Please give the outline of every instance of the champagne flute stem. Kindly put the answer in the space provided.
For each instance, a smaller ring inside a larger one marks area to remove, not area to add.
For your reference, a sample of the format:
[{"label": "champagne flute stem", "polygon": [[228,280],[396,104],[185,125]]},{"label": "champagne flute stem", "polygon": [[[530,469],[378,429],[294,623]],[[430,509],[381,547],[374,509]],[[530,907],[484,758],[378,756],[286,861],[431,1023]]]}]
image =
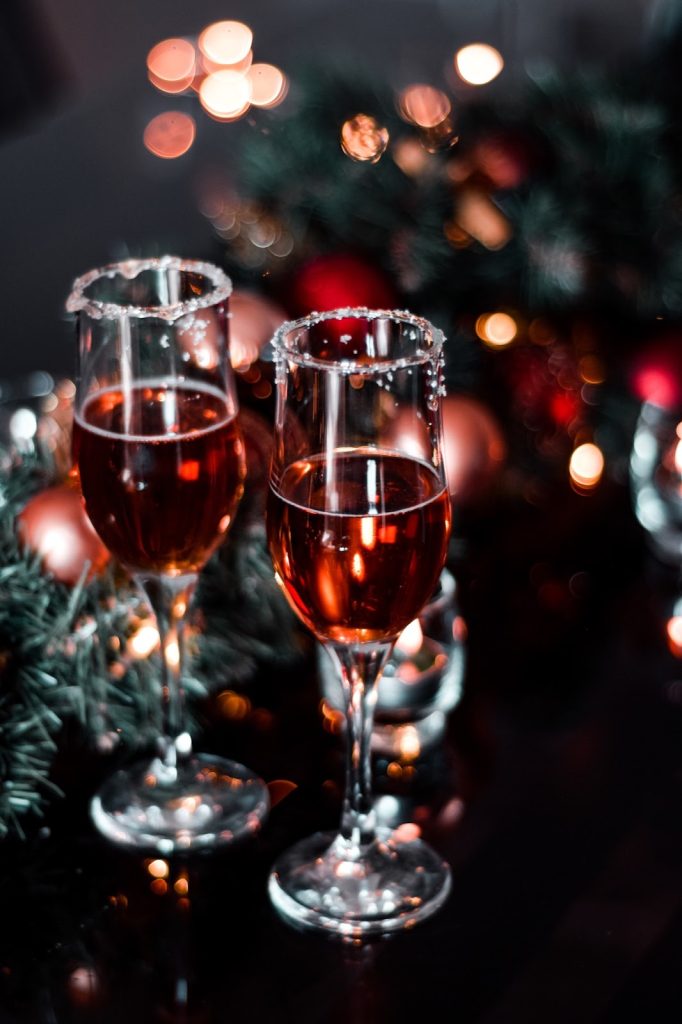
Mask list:
[{"label": "champagne flute stem", "polygon": [[373,806],[371,768],[371,741],[379,678],[393,647],[393,642],[370,644],[329,644],[328,648],[339,672],[343,687],[346,722],[346,780],[340,834],[346,856],[351,859],[359,857],[364,847],[372,843],[376,835],[376,821]]},{"label": "champagne flute stem", "polygon": [[191,739],[185,724],[184,692],[182,682],[184,654],[184,631],[187,609],[197,582],[197,574],[187,574],[176,577],[140,574],[135,577],[154,613],[160,638],[162,697],[162,722],[160,735],[157,742],[160,766],[163,770],[163,781],[173,781],[181,764],[191,756],[192,749]]}]

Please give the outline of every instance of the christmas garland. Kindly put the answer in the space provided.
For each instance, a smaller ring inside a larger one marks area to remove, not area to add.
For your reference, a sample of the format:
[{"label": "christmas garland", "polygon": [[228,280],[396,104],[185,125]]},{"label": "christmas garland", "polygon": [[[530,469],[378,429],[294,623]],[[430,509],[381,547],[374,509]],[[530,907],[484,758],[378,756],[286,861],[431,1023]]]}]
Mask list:
[{"label": "christmas garland", "polygon": [[[61,738],[69,723],[105,754],[120,744],[144,746],[155,734],[160,697],[157,658],[131,654],[131,640],[147,613],[124,573],[113,564],[90,580],[87,562],[74,586],[62,583],[45,571],[41,558],[20,542],[16,523],[28,500],[54,482],[50,466],[42,458],[5,455],[0,466],[0,839],[10,834],[24,836],[24,823],[43,814],[47,802],[60,792],[50,777]],[[223,688],[246,682],[260,666],[289,662],[300,654],[294,621],[275,584],[262,526],[239,516],[228,545],[215,555],[202,577],[197,603],[204,630],[196,635],[184,686],[195,715],[202,699]]]}]

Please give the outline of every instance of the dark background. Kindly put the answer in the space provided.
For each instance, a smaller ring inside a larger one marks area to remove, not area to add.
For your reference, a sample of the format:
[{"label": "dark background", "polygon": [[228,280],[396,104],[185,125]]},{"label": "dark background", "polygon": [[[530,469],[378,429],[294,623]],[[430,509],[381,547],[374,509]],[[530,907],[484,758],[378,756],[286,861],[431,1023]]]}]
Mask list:
[{"label": "dark background", "polygon": [[[479,39],[497,46],[506,58],[505,72],[487,90],[523,89],[525,68],[536,61],[553,61],[568,71],[580,65],[606,67],[642,50],[665,23],[671,4],[644,0],[550,0],[365,0],[361,3],[326,0],[290,0],[286,3],[204,0],[188,5],[180,0],[119,0],[4,0],[0,8],[0,235],[2,239],[0,377],[35,368],[67,373],[72,367],[72,333],[63,315],[63,303],[74,275],[120,256],[174,251],[186,257],[211,254],[211,229],[198,210],[197,195],[202,179],[216,169],[228,172],[243,133],[259,129],[245,122],[218,126],[202,114],[196,99],[163,96],[154,90],[146,78],[145,55],[155,43],[170,36],[195,35],[210,21],[222,18],[243,19],[253,28],[255,59],[280,65],[293,83],[288,103],[295,103],[296,72],[304,63],[337,57],[400,86],[417,79],[437,83],[450,74],[456,48]],[[197,140],[189,154],[177,160],[162,162],[142,147],[143,127],[154,114],[173,108],[189,110],[198,122]]]}]

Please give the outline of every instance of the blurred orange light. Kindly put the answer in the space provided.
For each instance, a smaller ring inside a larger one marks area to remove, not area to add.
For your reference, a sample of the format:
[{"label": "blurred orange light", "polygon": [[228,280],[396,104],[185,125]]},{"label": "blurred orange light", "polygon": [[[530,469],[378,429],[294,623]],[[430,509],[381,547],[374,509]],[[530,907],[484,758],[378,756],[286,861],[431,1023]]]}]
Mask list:
[{"label": "blurred orange light", "polygon": [[167,878],[169,873],[169,867],[168,862],[162,859],[155,859],[150,862],[147,867],[148,873],[155,878]]},{"label": "blurred orange light", "polygon": [[201,33],[198,40],[198,45],[202,55],[210,61],[222,66],[237,64],[247,56],[251,48],[253,37],[253,31],[246,25],[238,21],[220,21],[207,26]]},{"label": "blurred orange light", "polygon": [[200,60],[201,69],[207,74],[227,68],[244,73],[248,71],[252,65],[253,57],[253,51],[249,50],[245,57],[236,62],[220,63],[211,60],[202,54]]},{"label": "blurred orange light", "polygon": [[157,629],[154,625],[146,624],[141,626],[130,638],[127,645],[129,652],[133,657],[140,658],[145,658],[149,656],[159,643],[159,634]]},{"label": "blurred orange light", "polygon": [[500,348],[509,345],[517,335],[517,325],[512,316],[502,311],[489,314],[484,314],[478,317],[475,327],[476,334],[486,344],[494,348]]},{"label": "blurred orange light", "polygon": [[264,108],[271,108],[279,104],[284,98],[288,88],[286,78],[282,71],[274,65],[263,63],[259,63],[251,66],[246,74],[251,84],[251,102],[256,106]]},{"label": "blurred orange light", "polygon": [[185,154],[191,147],[194,141],[196,132],[195,123],[192,117],[182,112],[172,111],[163,113],[153,118],[145,128],[143,139],[145,147],[154,155],[163,159],[175,159]]},{"label": "blurred orange light", "polygon": [[682,615],[673,615],[668,621],[666,625],[666,631],[668,639],[669,650],[677,657],[682,657]]},{"label": "blurred orange light", "polygon": [[188,40],[181,38],[172,38],[160,42],[150,50],[147,59],[147,67],[150,80],[159,89],[165,92],[172,93],[182,92],[191,85],[195,71],[196,54],[194,46]]},{"label": "blurred orange light", "polygon": [[251,85],[249,79],[238,71],[224,69],[208,75],[202,82],[199,92],[200,101],[207,113],[219,120],[235,120],[249,109],[251,94]]},{"label": "blurred orange light", "polygon": [[389,134],[386,128],[381,126],[374,117],[360,113],[344,123],[341,130],[341,148],[350,158],[359,162],[377,163],[387,148],[389,138]]},{"label": "blurred orange light", "polygon": [[429,160],[427,152],[416,138],[404,138],[397,141],[392,148],[392,155],[395,162],[404,174],[411,177],[417,177],[425,170]]},{"label": "blurred orange light", "polygon": [[409,122],[424,128],[434,128],[447,118],[451,110],[451,102],[445,93],[431,86],[424,84],[415,84],[407,87],[399,96],[399,109],[402,117]]},{"label": "blurred orange light", "polygon": [[512,232],[510,223],[496,204],[483,192],[474,188],[465,188],[460,192],[456,213],[456,222],[459,228],[478,241],[488,249],[495,250],[503,248],[511,238]]},{"label": "blurred orange light", "polygon": [[504,61],[500,53],[493,47],[487,44],[475,43],[464,47],[457,51],[455,58],[455,68],[461,79],[471,85],[484,85],[495,79],[500,73],[504,66]]},{"label": "blurred orange light", "polygon": [[578,488],[588,490],[593,488],[599,483],[604,469],[604,458],[600,449],[594,443],[585,443],[576,448],[572,453],[569,465],[569,473],[572,481]]}]

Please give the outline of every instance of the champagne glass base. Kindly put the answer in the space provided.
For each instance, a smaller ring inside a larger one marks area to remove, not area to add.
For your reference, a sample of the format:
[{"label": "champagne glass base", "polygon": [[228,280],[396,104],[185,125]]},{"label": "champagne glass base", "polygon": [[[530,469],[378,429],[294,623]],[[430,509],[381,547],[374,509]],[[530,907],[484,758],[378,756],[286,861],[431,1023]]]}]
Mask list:
[{"label": "champagne glass base", "polygon": [[318,833],[300,842],[283,854],[276,863],[269,879],[269,897],[280,915],[293,925],[353,939],[376,937],[410,928],[431,915],[445,902],[451,888],[451,873],[448,865],[425,842],[382,828],[373,844],[363,848],[359,858],[346,840],[330,833]]},{"label": "champagne glass base", "polygon": [[234,762],[209,755],[194,755],[176,769],[169,770],[158,760],[137,763],[114,774],[93,798],[90,807],[93,823],[105,837],[119,845],[156,851],[163,855],[194,850],[204,850],[231,843],[259,830],[269,808],[268,791],[263,781],[246,768]]}]

